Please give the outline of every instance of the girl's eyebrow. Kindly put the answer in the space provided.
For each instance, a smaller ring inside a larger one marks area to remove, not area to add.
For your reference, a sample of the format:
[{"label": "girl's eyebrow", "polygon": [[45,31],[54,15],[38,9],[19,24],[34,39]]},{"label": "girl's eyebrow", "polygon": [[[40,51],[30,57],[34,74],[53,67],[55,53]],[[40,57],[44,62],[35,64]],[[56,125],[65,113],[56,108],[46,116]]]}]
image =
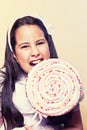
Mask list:
[{"label": "girl's eyebrow", "polygon": [[[27,41],[23,41],[25,42],[21,42],[20,41],[19,46],[26,44],[31,44]],[[44,41],[42,42],[46,42],[46,39],[40,39],[36,41],[36,43],[39,42]]]},{"label": "girl's eyebrow", "polygon": [[40,39],[35,42],[38,42],[43,41],[44,42],[47,40],[45,39]]},{"label": "girl's eyebrow", "polygon": [[19,43],[19,46],[26,44],[30,44],[30,43],[26,41],[24,42]]}]

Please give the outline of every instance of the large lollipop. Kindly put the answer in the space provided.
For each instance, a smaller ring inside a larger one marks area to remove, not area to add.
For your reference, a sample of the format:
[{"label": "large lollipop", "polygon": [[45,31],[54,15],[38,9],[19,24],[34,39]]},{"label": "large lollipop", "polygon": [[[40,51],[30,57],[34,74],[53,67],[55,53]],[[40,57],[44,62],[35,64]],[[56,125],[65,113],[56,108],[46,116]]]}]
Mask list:
[{"label": "large lollipop", "polygon": [[39,113],[40,113],[45,116],[57,116],[65,114],[72,110],[77,104],[79,101],[81,96],[82,90],[82,84],[78,73],[76,69],[71,65],[67,62],[61,59],[54,58],[52,59],[45,60],[38,64],[29,72],[26,87],[27,95],[30,102],[33,108]]}]

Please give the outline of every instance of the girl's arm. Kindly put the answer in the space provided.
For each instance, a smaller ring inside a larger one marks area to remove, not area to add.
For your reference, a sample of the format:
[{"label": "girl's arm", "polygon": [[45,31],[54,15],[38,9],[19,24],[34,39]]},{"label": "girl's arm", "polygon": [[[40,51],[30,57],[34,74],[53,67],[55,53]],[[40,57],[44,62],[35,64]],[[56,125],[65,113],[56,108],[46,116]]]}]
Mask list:
[{"label": "girl's arm", "polygon": [[71,120],[68,121],[65,125],[64,129],[62,130],[83,130],[83,126],[81,116],[80,110],[78,109],[79,110],[73,111]]},{"label": "girl's arm", "polygon": [[1,95],[2,87],[0,85],[0,129],[3,123],[1,111]]}]

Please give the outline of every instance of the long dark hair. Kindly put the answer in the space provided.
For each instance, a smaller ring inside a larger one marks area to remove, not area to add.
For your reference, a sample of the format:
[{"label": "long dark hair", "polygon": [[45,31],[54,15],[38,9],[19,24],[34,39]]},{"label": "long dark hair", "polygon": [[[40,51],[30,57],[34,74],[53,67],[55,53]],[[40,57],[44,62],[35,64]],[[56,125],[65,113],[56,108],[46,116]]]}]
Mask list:
[{"label": "long dark hair", "polygon": [[[53,58],[57,58],[57,55],[54,44],[52,40],[52,36],[50,35],[49,34],[46,28],[41,20],[37,18],[30,16],[27,16],[20,18],[15,21],[10,31],[10,35],[9,36],[7,35],[6,45],[5,58],[4,66],[3,66],[6,70],[7,71],[3,72],[4,77],[2,93],[2,103],[1,107],[2,111],[2,116],[5,121],[6,121],[6,126],[7,124],[6,130],[11,130],[11,129],[16,127],[20,127],[24,126],[24,120],[22,115],[17,109],[13,103],[12,99],[12,95],[15,89],[15,82],[17,81],[20,74],[21,73],[23,73],[23,71],[20,67],[16,61],[13,56],[13,52],[15,52],[15,46],[16,42],[15,37],[15,32],[17,28],[23,25],[27,24],[31,25],[35,25],[39,26],[39,27],[43,32],[45,37],[48,42],[50,53],[50,57]],[[8,39],[10,36],[10,41],[11,49],[9,46]]]}]

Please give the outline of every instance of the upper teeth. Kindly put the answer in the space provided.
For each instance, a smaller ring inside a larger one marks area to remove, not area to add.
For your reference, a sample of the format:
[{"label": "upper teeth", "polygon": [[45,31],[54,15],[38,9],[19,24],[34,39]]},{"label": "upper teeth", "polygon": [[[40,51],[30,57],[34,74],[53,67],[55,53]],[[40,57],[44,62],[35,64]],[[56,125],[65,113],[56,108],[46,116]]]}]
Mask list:
[{"label": "upper teeth", "polygon": [[41,60],[38,60],[36,61],[31,62],[34,64],[38,64]]}]

